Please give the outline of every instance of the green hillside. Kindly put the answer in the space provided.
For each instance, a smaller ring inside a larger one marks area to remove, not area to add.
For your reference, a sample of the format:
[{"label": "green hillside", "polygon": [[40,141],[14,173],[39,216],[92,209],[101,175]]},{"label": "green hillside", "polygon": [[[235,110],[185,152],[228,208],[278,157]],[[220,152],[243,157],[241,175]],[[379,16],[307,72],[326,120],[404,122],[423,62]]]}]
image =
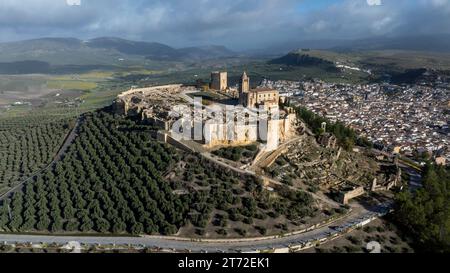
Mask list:
[{"label": "green hillside", "polygon": [[[44,38],[40,39],[5,43],[0,43],[0,73],[21,73],[22,69],[28,72],[35,73],[39,72],[46,73],[56,66],[107,66],[111,67],[148,66],[154,66],[164,62],[183,62],[193,60],[202,60],[233,56],[237,54],[224,47],[219,46],[195,47],[180,49],[176,49],[160,43],[140,42],[133,41],[116,38],[98,38],[86,41],[72,38]],[[31,65],[23,62],[30,62],[34,69],[24,68]],[[14,67],[9,70],[10,66]]]}]

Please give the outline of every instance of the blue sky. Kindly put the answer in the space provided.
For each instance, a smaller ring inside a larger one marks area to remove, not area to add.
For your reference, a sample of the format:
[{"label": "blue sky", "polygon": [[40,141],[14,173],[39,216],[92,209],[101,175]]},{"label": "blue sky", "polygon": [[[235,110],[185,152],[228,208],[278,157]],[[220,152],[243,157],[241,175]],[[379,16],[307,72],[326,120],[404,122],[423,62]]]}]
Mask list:
[{"label": "blue sky", "polygon": [[310,12],[323,10],[330,6],[334,4],[339,3],[340,0],[307,0],[303,1],[299,1],[297,5],[297,9],[300,14],[304,14]]},{"label": "blue sky", "polygon": [[[220,44],[236,49],[263,48],[271,45],[290,42],[294,40],[335,39],[349,39],[388,35],[388,36],[433,33],[450,33],[450,0],[20,0],[0,0],[0,41],[8,41],[42,37],[75,37],[83,39],[104,36],[116,36],[129,39],[161,42],[177,47],[212,44]],[[68,2],[81,1],[81,5],[69,6]]]}]

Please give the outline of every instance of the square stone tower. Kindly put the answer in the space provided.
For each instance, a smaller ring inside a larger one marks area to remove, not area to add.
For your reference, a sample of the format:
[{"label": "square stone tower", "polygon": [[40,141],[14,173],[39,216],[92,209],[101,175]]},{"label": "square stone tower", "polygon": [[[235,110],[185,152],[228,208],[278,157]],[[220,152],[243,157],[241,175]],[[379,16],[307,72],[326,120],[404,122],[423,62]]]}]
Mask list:
[{"label": "square stone tower", "polygon": [[227,90],[228,86],[228,76],[227,72],[220,72],[216,71],[211,73],[211,88],[212,90],[223,91]]},{"label": "square stone tower", "polygon": [[241,77],[241,80],[239,84],[239,103],[245,107],[249,106],[248,105],[249,96],[250,86],[250,79],[245,71]]},{"label": "square stone tower", "polygon": [[250,90],[250,79],[247,74],[248,73],[244,72],[241,78],[240,86],[240,90],[238,90],[242,93],[248,93]]}]

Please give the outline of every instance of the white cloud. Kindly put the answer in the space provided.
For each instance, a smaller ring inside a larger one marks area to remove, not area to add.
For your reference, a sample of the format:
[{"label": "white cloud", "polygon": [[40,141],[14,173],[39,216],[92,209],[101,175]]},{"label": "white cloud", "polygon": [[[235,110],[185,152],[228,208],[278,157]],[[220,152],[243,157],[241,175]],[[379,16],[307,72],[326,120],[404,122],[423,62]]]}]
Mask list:
[{"label": "white cloud", "polygon": [[375,31],[377,32],[381,31],[385,29],[389,29],[392,22],[392,18],[388,17],[385,17],[380,20],[373,22],[372,26]]},{"label": "white cloud", "polygon": [[370,6],[378,6],[382,5],[382,1],[380,0],[367,0],[367,4]]},{"label": "white cloud", "polygon": [[448,0],[431,0],[431,4],[436,7],[448,7],[450,5],[450,1]]},{"label": "white cloud", "polygon": [[66,0],[67,5],[72,6],[80,6],[81,4],[81,0]]}]

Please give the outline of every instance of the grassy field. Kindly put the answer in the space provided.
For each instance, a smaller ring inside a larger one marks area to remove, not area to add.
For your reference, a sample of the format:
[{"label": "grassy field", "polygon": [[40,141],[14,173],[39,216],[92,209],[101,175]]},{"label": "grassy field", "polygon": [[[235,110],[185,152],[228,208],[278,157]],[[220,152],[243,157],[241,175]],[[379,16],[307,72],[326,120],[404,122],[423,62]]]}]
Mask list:
[{"label": "grassy field", "polygon": [[79,90],[83,90],[85,91],[95,89],[100,84],[108,81],[121,74],[123,72],[103,71],[98,71],[96,70],[85,73],[77,74],[73,74],[53,76],[49,77],[47,83],[48,89],[61,89],[66,90],[70,89]]},{"label": "grassy field", "polygon": [[76,74],[64,75],[52,76],[51,80],[60,81],[70,81],[74,80],[91,81],[97,82],[99,81],[103,81],[109,79],[113,76],[115,72],[109,71],[91,71],[86,73]]},{"label": "grassy field", "polygon": [[[87,73],[60,75],[56,76],[52,75],[38,75],[0,76],[0,115],[13,117],[25,115],[32,111],[34,115],[36,111],[50,115],[60,115],[62,111],[66,115],[75,115],[85,111],[90,111],[110,104],[114,97],[123,90],[129,88],[129,85],[122,85],[113,81],[116,72],[95,70]],[[15,103],[20,101],[20,105]]]},{"label": "grassy field", "polygon": [[114,75],[117,77],[123,77],[135,75],[157,75],[165,72],[161,70],[153,70],[147,69],[140,67],[132,67],[124,71],[120,71],[115,73]]},{"label": "grassy field", "polygon": [[47,84],[48,88],[53,89],[61,89],[65,90],[69,89],[82,90],[89,90],[93,89],[97,87],[97,84],[94,82],[89,82],[77,80],[51,80],[47,82]]}]

